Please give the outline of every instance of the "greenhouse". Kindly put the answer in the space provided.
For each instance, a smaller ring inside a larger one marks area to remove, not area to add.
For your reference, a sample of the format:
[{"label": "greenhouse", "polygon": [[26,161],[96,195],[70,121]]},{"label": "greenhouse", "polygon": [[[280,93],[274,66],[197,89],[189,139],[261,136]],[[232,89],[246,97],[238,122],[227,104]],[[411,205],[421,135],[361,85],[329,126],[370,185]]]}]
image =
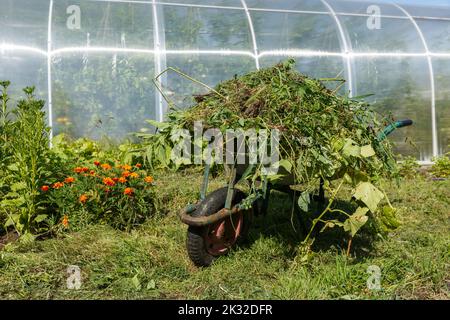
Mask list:
[{"label": "greenhouse", "polygon": [[[36,85],[39,93],[48,103],[49,124],[55,134],[64,132],[76,136],[98,137],[104,135],[121,138],[133,130],[139,130],[145,118],[164,119],[166,103],[151,80],[168,67],[177,68],[209,85],[214,85],[237,74],[264,67],[293,56],[301,72],[316,78],[345,77],[347,90],[354,96],[373,94],[369,99],[381,112],[392,112],[395,117],[412,119],[416,125],[394,135],[397,151],[405,155],[414,155],[418,160],[429,161],[435,156],[445,154],[450,148],[450,9],[380,3],[369,5],[365,2],[336,0],[169,0],[165,1],[149,0],[2,0],[0,18],[0,78],[11,80],[14,90],[29,85]],[[175,75],[161,76],[162,86],[178,97],[195,93],[196,88]]]}]

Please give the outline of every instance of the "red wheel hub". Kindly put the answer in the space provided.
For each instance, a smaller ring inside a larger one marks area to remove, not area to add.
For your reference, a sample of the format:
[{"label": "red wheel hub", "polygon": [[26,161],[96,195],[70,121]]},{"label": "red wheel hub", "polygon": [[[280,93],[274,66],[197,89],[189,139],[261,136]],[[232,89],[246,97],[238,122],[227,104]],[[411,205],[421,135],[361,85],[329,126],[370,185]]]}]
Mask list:
[{"label": "red wheel hub", "polygon": [[235,244],[242,230],[244,221],[244,212],[240,212],[217,222],[207,227],[206,228],[206,234],[204,238],[207,251],[212,255],[216,256],[225,254],[229,249],[229,248]]}]

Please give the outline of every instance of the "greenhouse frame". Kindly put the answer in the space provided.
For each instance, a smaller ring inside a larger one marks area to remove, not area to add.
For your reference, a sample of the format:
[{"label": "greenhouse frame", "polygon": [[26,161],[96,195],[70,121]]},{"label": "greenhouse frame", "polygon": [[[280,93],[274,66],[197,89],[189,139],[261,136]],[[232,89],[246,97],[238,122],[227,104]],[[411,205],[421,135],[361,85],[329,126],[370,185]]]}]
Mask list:
[{"label": "greenhouse frame", "polygon": [[[342,76],[347,81],[341,92],[355,97],[364,95],[382,113],[391,112],[395,118],[411,118],[415,124],[393,134],[397,153],[414,156],[422,162],[430,162],[434,157],[449,152],[450,138],[450,7],[415,6],[361,1],[335,0],[57,0],[0,0],[0,80],[10,80],[14,99],[18,98],[21,88],[34,85],[38,96],[47,101],[48,121],[54,135],[64,132],[73,136],[124,138],[128,133],[146,128],[145,119],[163,120],[168,108],[162,93],[156,89],[153,80],[170,66],[210,86],[240,74],[268,66],[290,57],[295,59],[298,70],[312,77],[330,79]],[[206,88],[170,70],[158,78],[165,93],[180,107],[190,104],[188,97]],[[336,87],[336,83],[327,80],[327,85]]]}]

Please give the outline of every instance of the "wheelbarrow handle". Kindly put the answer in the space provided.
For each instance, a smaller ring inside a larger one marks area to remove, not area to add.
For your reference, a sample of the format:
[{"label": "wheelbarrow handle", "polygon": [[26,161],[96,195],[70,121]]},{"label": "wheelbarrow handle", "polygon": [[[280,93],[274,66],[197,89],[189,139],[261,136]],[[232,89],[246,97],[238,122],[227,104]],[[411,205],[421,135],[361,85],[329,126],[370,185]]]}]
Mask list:
[{"label": "wheelbarrow handle", "polygon": [[407,120],[401,120],[394,122],[396,123],[396,127],[399,128],[412,125],[413,123],[413,121],[409,119],[405,119]]},{"label": "wheelbarrow handle", "polygon": [[382,140],[386,139],[386,137],[398,128],[400,128],[412,125],[413,123],[413,121],[409,119],[404,119],[406,120],[402,120],[396,121],[392,123],[385,127],[383,131],[379,133],[378,138],[378,140],[382,141]]}]

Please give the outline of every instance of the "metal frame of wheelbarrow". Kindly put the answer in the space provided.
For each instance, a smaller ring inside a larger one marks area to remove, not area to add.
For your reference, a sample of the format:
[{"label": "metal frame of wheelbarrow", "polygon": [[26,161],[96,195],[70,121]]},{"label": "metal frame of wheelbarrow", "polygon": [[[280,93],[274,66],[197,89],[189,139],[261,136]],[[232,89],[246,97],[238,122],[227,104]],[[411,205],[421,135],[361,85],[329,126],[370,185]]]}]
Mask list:
[{"label": "metal frame of wheelbarrow", "polygon": [[[230,179],[227,185],[227,195],[224,208],[214,214],[208,216],[196,217],[191,216],[190,213],[194,212],[197,208],[196,204],[189,205],[180,212],[180,218],[182,222],[188,225],[200,227],[212,224],[241,211],[242,209],[239,203],[232,208],[232,203],[235,186],[241,179],[237,174],[235,165],[232,165],[230,172]],[[208,163],[205,167],[200,195],[200,201],[204,200],[206,196],[208,187],[210,169],[210,165]],[[263,193],[254,198],[256,200],[261,197],[263,197]],[[264,178],[263,184],[267,186],[267,182]],[[248,167],[251,169],[253,164]]]},{"label": "metal frame of wheelbarrow", "polygon": [[[213,214],[208,216],[196,217],[189,215],[197,209],[197,205],[193,204],[189,205],[180,212],[180,218],[183,223],[192,226],[201,227],[213,224],[223,219],[240,212],[243,208],[238,204],[232,208],[232,199],[235,186],[242,178],[237,175],[236,166],[232,164],[230,174],[230,178],[227,187],[228,188],[226,200],[224,208]],[[396,121],[385,127],[383,131],[379,133],[377,137],[379,141],[383,141],[390,134],[395,130],[403,127],[413,125],[413,120],[402,120],[400,121]],[[262,187],[254,200],[255,201],[261,198],[263,199],[263,212],[267,209],[270,190],[273,186],[268,183],[267,179],[263,178]],[[208,163],[205,167],[200,195],[200,201],[205,199],[207,193],[210,170],[210,166]],[[319,199],[324,199],[323,182],[321,179],[320,184]],[[275,187],[281,191],[290,191],[288,186]],[[253,165],[249,165],[248,170],[252,169]]]}]

